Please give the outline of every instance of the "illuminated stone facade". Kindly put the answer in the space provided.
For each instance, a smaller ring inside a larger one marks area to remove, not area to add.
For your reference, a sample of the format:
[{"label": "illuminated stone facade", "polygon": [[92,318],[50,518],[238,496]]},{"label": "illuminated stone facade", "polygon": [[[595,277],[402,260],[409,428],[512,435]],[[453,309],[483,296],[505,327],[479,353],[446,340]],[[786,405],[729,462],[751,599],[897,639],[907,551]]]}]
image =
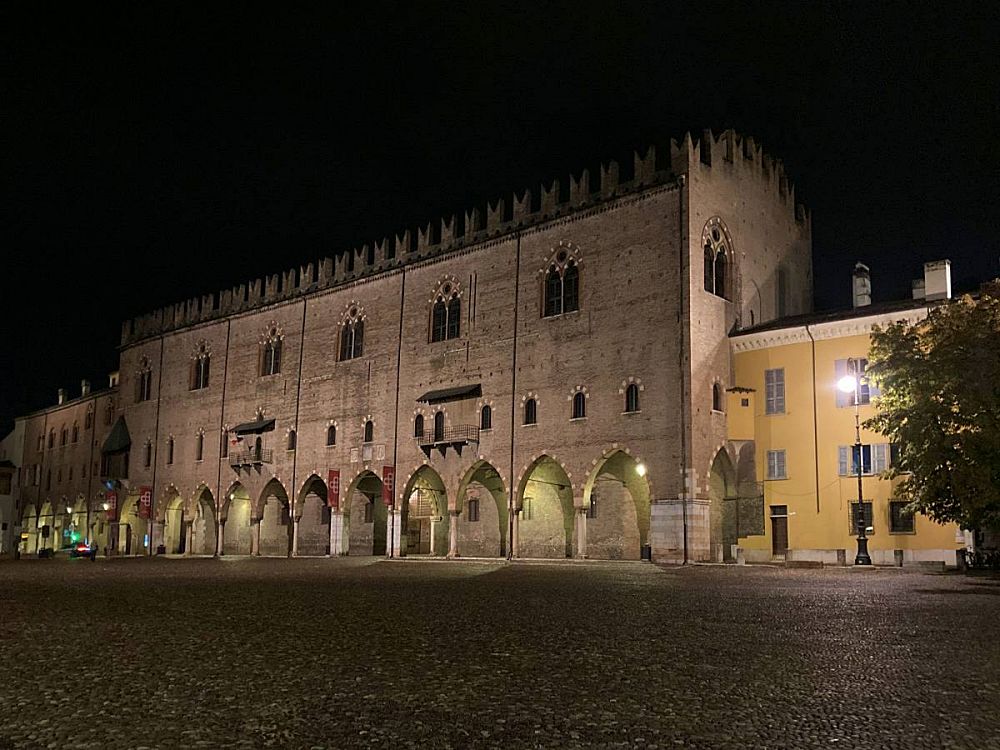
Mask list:
[{"label": "illuminated stone facade", "polygon": [[[638,559],[647,544],[657,560],[721,560],[728,541],[704,478],[726,433],[726,414],[713,408],[713,385],[732,385],[731,329],[811,310],[811,226],[780,166],[750,140],[729,132],[637,156],[628,171],[615,163],[560,183],[304,267],[167,308],[124,324],[118,387],[26,418],[25,462],[56,471],[84,449],[37,443],[47,430],[83,419],[86,408],[101,416],[86,438],[100,451],[112,428],[103,415],[108,403],[130,436],[127,472],[112,461],[101,472],[119,483],[120,520],[101,510],[107,490],[76,480],[25,486],[24,519],[73,497],[90,498],[90,534],[124,552],[255,554],[411,554]],[[151,520],[140,519],[139,491],[152,488]],[[330,471],[339,472],[339,501],[331,511]],[[395,472],[389,507],[383,502],[383,476]]]}]

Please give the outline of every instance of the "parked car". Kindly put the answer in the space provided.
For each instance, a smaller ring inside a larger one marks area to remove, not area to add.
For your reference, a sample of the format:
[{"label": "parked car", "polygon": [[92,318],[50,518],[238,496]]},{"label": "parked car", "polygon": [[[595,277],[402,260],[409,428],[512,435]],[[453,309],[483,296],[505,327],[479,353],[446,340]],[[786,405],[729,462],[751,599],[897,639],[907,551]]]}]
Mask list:
[{"label": "parked car", "polygon": [[73,558],[89,557],[92,561],[96,559],[97,553],[97,548],[96,544],[90,545],[84,542],[79,542],[70,549],[70,557]]}]

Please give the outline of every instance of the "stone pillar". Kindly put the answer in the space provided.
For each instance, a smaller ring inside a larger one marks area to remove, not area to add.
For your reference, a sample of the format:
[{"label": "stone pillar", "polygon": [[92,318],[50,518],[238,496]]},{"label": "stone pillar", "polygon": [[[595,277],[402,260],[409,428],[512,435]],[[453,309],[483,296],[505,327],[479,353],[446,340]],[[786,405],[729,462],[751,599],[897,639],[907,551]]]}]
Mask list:
[{"label": "stone pillar", "polygon": [[188,521],[185,525],[185,550],[184,555],[189,557],[192,553],[193,543],[193,521]]},{"label": "stone pillar", "polygon": [[344,549],[343,539],[344,515],[342,511],[331,511],[330,518],[330,535],[329,552],[328,556],[337,556],[346,554],[346,549]]},{"label": "stone pillar", "polygon": [[519,527],[520,511],[514,510],[513,514],[512,531],[512,537],[510,541],[511,558],[517,558],[519,555]]},{"label": "stone pillar", "polygon": [[224,546],[224,533],[225,523],[220,519],[217,523],[217,540],[215,556],[220,558],[223,554]]},{"label": "stone pillar", "polygon": [[438,553],[436,541],[437,535],[437,530],[438,524],[442,521],[441,517],[432,517],[430,520],[431,537],[430,538],[430,555],[434,557]]},{"label": "stone pillar", "polygon": [[298,553],[298,531],[299,517],[293,514],[292,519],[292,536],[290,557],[296,557]]},{"label": "stone pillar", "polygon": [[260,519],[255,519],[251,518],[251,525],[252,532],[251,539],[251,556],[259,556],[260,552]]},{"label": "stone pillar", "polygon": [[577,508],[577,558],[582,559],[587,559],[587,508]]},{"label": "stone pillar", "polygon": [[[404,537],[402,531],[402,511],[394,508],[388,508],[388,514],[391,518],[390,527],[391,537],[387,546],[392,555],[396,557],[401,557],[405,556],[405,551],[401,547],[401,541]],[[432,552],[433,550],[433,536],[432,538]]]},{"label": "stone pillar", "polygon": [[459,557],[458,544],[458,519],[460,512],[459,510],[449,510],[449,545],[448,558],[455,558]]}]

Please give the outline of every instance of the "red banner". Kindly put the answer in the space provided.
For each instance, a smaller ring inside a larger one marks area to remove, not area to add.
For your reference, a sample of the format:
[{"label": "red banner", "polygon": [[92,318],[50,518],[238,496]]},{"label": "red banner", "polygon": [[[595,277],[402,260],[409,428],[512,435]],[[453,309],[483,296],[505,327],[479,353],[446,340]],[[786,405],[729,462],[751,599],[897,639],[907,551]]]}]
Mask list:
[{"label": "red banner", "polygon": [[340,510],[340,470],[328,470],[328,485],[327,489],[328,499],[328,506],[336,512]]},{"label": "red banner", "polygon": [[394,466],[383,466],[383,500],[385,505],[389,507],[393,507],[394,491]]},{"label": "red banner", "polygon": [[118,509],[117,506],[117,493],[114,491],[110,491],[106,493],[105,501],[108,507],[107,508],[107,516],[109,521],[116,521]]},{"label": "red banner", "polygon": [[152,495],[152,488],[148,486],[142,486],[140,489],[138,511],[138,518],[147,519],[151,517]]}]

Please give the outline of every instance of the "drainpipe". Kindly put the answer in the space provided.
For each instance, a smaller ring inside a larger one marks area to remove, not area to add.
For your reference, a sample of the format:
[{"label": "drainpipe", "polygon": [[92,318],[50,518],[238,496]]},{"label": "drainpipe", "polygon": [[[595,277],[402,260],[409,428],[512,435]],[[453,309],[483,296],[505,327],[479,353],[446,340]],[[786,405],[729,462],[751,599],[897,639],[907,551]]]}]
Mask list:
[{"label": "drainpipe", "polygon": [[391,503],[388,509],[389,520],[389,530],[387,542],[388,555],[391,559],[394,555],[395,514],[397,479],[398,428],[399,420],[399,401],[401,362],[401,354],[403,331],[405,297],[406,265],[403,265],[401,282],[399,327],[397,341],[397,363],[393,439],[393,489],[391,497]]},{"label": "drainpipe", "polygon": [[[159,441],[158,429],[159,425],[163,366],[163,357],[165,344],[163,333],[160,337],[160,349],[158,371],[156,414],[154,426],[154,444],[151,483],[152,498],[150,504],[150,516],[147,520],[149,531],[149,543],[148,556],[152,556],[155,542],[156,494],[156,477]],[[116,509],[116,515],[120,520],[120,511]],[[122,393],[121,397],[124,402],[124,394]],[[95,404],[95,415],[96,413],[96,402]]]},{"label": "drainpipe", "polygon": [[680,403],[681,443],[681,469],[680,473],[682,484],[681,490],[683,539],[683,565],[689,563],[688,520],[688,488],[689,476],[687,468],[688,453],[687,455],[686,394],[685,350],[686,344],[684,313],[684,296],[686,285],[690,283],[685,273],[685,258],[687,253],[685,248],[684,191],[686,184],[686,175],[680,175],[678,179],[679,227],[679,268],[678,321],[680,325],[680,340],[678,354],[678,369],[681,394]]},{"label": "drainpipe", "polygon": [[292,494],[289,501],[291,519],[292,541],[289,557],[297,557],[298,537],[298,522],[296,513],[298,504],[298,494],[296,489],[297,473],[297,460],[299,441],[299,412],[305,342],[305,331],[308,297],[303,297],[303,310],[300,343],[300,353],[297,384],[295,414],[294,422],[295,446],[293,453],[293,461],[291,486]]},{"label": "drainpipe", "polygon": [[816,509],[817,515],[820,511],[820,483],[818,453],[818,417],[817,394],[816,365],[816,345],[814,337],[808,324],[805,327],[806,332],[810,339],[811,347],[812,385],[814,458],[815,485],[816,499]]},{"label": "drainpipe", "polygon": [[[224,504],[221,493],[221,478],[223,462],[221,456],[221,446],[217,480],[217,491],[215,497],[215,505],[216,543],[213,557],[217,558],[222,554],[221,511]],[[224,362],[220,416],[220,437],[225,423],[225,406],[228,366],[228,355],[230,343],[231,325],[231,318],[227,318],[227,329],[226,348],[224,358]]]},{"label": "drainpipe", "polygon": [[516,407],[517,402],[516,393],[518,314],[519,310],[519,281],[521,246],[521,232],[516,233],[516,255],[515,276],[512,355],[511,425],[510,434],[510,465],[508,496],[508,517],[507,560],[513,560],[514,510],[514,459],[515,437]]}]

